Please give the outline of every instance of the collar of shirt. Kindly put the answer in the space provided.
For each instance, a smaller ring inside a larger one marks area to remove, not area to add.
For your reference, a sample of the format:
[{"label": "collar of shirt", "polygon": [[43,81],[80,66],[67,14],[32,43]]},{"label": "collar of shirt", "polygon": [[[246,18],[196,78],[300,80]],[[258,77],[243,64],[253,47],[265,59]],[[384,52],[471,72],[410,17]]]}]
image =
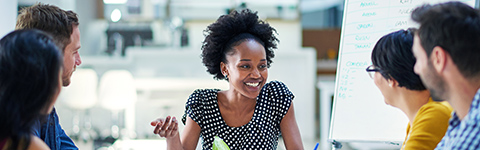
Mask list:
[{"label": "collar of shirt", "polygon": [[480,121],[480,89],[478,89],[472,101],[469,112],[465,118],[466,123],[472,125]]},{"label": "collar of shirt", "polygon": [[[468,113],[465,117],[463,121],[468,124],[472,124],[476,122],[480,121],[480,110],[479,106],[480,100],[480,89],[478,89],[472,101],[469,112]],[[451,127],[455,128],[462,120],[460,120],[455,111],[453,113],[452,111],[452,116],[450,120],[449,121],[449,128]]]}]

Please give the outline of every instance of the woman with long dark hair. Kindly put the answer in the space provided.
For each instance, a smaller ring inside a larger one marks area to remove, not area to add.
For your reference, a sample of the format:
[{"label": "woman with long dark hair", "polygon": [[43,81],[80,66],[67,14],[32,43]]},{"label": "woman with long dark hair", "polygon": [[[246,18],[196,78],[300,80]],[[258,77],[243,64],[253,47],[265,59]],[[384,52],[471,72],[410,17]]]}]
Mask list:
[{"label": "woman with long dark hair", "polygon": [[48,35],[38,30],[18,30],[10,33],[0,40],[0,138],[0,149],[15,150],[38,149],[49,149],[49,147],[39,138],[32,134],[32,127],[37,120],[51,112],[54,104],[61,89],[62,82],[61,77],[62,56],[56,45]]}]

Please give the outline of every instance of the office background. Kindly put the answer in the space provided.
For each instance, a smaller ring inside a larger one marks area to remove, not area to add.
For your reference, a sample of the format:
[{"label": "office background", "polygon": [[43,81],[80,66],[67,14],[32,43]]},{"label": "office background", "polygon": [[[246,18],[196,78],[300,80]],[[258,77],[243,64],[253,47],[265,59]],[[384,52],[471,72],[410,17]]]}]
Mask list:
[{"label": "office background", "polygon": [[[315,144],[325,140],[329,123],[338,49],[343,12],[343,0],[219,0],[8,0],[1,0],[1,12],[0,37],[14,29],[17,11],[23,7],[30,6],[38,2],[56,5],[63,9],[75,11],[79,16],[82,47],[80,51],[82,63],[74,74],[71,86],[64,88],[56,105],[62,126],[81,149],[127,149],[143,149],[145,145],[162,143],[162,139],[153,134],[148,122],[156,118],[171,115],[182,117],[186,100],[193,90],[199,88],[213,88],[228,89],[228,84],[224,81],[216,81],[207,73],[199,58],[201,43],[204,37],[203,30],[221,15],[226,14],[229,10],[249,8],[258,12],[261,19],[265,19],[278,31],[280,42],[269,75],[269,80],[280,80],[286,83],[296,96],[294,103],[296,116],[306,150],[312,148]],[[283,149],[283,144],[280,139],[279,149]],[[323,142],[322,148],[331,146]]]}]

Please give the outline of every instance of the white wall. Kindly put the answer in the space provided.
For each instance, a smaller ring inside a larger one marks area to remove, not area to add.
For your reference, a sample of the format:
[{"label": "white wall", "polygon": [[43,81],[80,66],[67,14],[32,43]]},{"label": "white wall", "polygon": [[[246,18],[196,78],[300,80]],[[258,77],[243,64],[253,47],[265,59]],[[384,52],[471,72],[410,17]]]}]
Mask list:
[{"label": "white wall", "polygon": [[82,47],[80,51],[81,56],[95,54],[99,51],[101,50],[97,49],[99,48],[93,47],[93,45],[98,44],[100,36],[104,34],[101,33],[105,33],[105,26],[107,25],[102,25],[94,24],[98,26],[91,26],[94,22],[98,22],[98,20],[96,20],[96,1],[98,0],[79,0],[75,2],[75,7],[74,11],[77,13],[79,20],[80,25],[79,26],[81,38],[81,43]]},{"label": "white wall", "polygon": [[2,23],[0,23],[0,37],[2,37],[14,30],[15,26],[16,19],[17,15],[17,0],[1,0],[0,11],[0,20],[2,20]]}]

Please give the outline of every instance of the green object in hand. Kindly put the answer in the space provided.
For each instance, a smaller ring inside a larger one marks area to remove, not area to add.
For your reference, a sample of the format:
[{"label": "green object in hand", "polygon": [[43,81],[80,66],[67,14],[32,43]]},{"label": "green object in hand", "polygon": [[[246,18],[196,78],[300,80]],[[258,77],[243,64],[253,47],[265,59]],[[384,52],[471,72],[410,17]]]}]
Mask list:
[{"label": "green object in hand", "polygon": [[230,149],[226,143],[219,137],[218,136],[214,136],[213,146],[213,150],[230,150]]}]

